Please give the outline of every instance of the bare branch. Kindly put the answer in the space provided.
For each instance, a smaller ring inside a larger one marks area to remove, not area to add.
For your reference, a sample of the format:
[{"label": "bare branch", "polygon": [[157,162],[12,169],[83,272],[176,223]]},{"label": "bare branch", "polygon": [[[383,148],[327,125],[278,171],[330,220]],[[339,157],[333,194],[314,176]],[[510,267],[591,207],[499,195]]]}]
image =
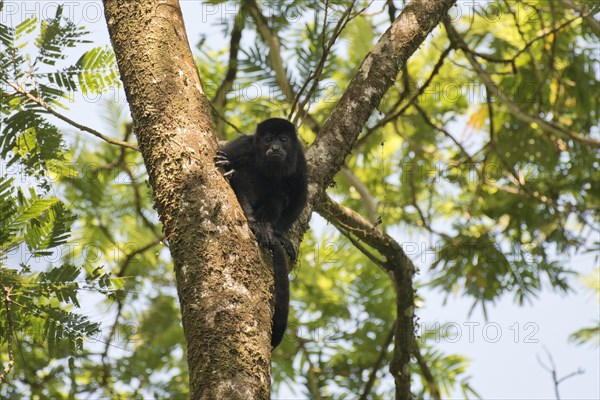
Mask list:
[{"label": "bare branch", "polygon": [[555,362],[551,354],[547,348],[543,348],[546,354],[550,365],[546,365],[540,358],[537,354],[536,358],[540,366],[545,370],[550,373],[553,381],[556,400],[560,400],[559,385],[564,381],[575,376],[583,374],[586,371],[579,369],[561,378],[558,378],[558,374]]},{"label": "bare branch", "polygon": [[394,284],[398,322],[394,338],[394,350],[390,368],[396,384],[396,398],[402,400],[411,398],[410,381],[410,357],[414,344],[414,291],[412,278],[415,272],[415,267],[402,248],[394,239],[376,229],[374,225],[353,211],[339,205],[325,195],[325,190],[344,163],[344,159],[352,150],[359,134],[385,94],[393,84],[409,58],[455,2],[454,0],[415,0],[407,5],[366,57],[333,111],[329,116],[307,154],[309,166],[309,202],[300,219],[294,226],[292,235],[297,242],[307,228],[313,208],[323,215],[327,215],[327,219],[350,231],[361,240],[381,253],[387,259],[380,267],[388,273]]},{"label": "bare branch", "polygon": [[384,256],[385,260],[373,259],[376,257],[362,245],[356,247],[389,275],[393,283],[396,294],[396,313],[398,317],[394,332],[394,350],[390,367],[396,383],[396,399],[411,399],[410,382],[410,358],[414,351],[415,340],[414,333],[414,291],[412,278],[415,272],[415,267],[402,248],[393,238],[377,229],[356,212],[335,202],[326,195],[324,200],[318,204],[317,210],[320,214],[348,237],[352,234],[362,241],[375,249]]},{"label": "bare branch", "polygon": [[416,50],[455,2],[455,0],[414,0],[405,7],[400,15],[382,36],[371,52],[366,56],[335,108],[328,118],[306,155],[309,167],[309,194],[308,205],[289,234],[296,243],[307,229],[313,207],[317,205],[327,188],[344,163],[345,158],[352,150],[359,134],[385,94],[394,83],[400,70],[404,67],[408,59]]}]

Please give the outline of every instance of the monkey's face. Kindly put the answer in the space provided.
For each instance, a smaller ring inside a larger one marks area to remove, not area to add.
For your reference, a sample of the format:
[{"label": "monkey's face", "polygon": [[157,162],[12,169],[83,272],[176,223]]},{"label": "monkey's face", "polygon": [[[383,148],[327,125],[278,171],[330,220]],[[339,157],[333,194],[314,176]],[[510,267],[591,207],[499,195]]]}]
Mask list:
[{"label": "monkey's face", "polygon": [[291,141],[287,134],[274,134],[268,133],[260,137],[259,143],[261,152],[267,164],[284,164],[288,157],[290,151]]},{"label": "monkey's face", "polygon": [[294,125],[289,121],[279,118],[270,118],[257,125],[257,129],[255,135],[253,135],[253,152],[255,150],[256,164],[261,174],[265,176],[282,177],[291,175],[297,172],[297,163],[298,159],[302,158],[302,149],[298,141]]}]

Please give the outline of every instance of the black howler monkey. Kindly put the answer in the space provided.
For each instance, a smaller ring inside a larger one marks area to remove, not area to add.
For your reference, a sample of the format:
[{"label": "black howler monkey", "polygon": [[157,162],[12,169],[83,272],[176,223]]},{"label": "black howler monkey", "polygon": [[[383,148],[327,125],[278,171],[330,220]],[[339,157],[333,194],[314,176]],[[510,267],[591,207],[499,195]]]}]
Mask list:
[{"label": "black howler monkey", "polygon": [[274,297],[275,302],[271,343],[273,348],[281,343],[287,324],[289,301],[289,286],[286,251],[295,262],[296,254],[291,242],[283,235],[298,218],[306,203],[307,197],[307,168],[305,158],[293,124],[284,119],[272,118],[259,123],[253,136],[242,136],[229,143],[216,153],[215,164],[224,170],[248,221],[249,226],[260,244],[270,248],[273,255],[275,292]]}]

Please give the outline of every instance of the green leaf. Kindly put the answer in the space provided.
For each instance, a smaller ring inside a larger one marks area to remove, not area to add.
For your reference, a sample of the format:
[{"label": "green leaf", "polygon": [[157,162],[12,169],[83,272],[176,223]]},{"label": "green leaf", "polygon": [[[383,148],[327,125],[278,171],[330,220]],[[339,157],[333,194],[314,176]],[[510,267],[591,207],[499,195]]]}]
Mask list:
[{"label": "green leaf", "polygon": [[19,206],[19,210],[13,219],[14,223],[21,225],[30,220],[37,218],[50,209],[51,207],[59,201],[55,198],[39,198],[34,188],[29,188],[29,197],[25,197],[24,192],[19,188],[17,192],[17,197]]},{"label": "green leaf", "polygon": [[116,87],[120,85],[120,81],[114,53],[108,45],[101,47],[97,47],[85,53],[77,62],[73,68],[73,72],[77,72],[79,86],[84,94],[91,93],[100,93],[112,87]]},{"label": "green leaf", "polygon": [[[15,42],[19,42],[24,36],[32,32],[36,29],[38,21],[35,16],[31,16],[23,21],[17,25],[14,31],[15,36],[14,37]],[[23,43],[18,47],[24,47],[27,43]]]},{"label": "green leaf", "polygon": [[39,55],[34,63],[41,62],[48,65],[54,65],[59,60],[65,59],[68,53],[65,50],[65,48],[70,48],[82,43],[88,43],[90,42],[81,38],[88,33],[70,21],[64,21],[62,17],[63,7],[58,6],[55,17],[42,22],[40,34],[36,41],[36,45],[39,49]]},{"label": "green leaf", "polygon": [[588,327],[580,329],[572,334],[569,338],[570,341],[580,345],[588,343],[593,346],[596,347],[600,346],[600,320],[597,320],[595,326]]}]

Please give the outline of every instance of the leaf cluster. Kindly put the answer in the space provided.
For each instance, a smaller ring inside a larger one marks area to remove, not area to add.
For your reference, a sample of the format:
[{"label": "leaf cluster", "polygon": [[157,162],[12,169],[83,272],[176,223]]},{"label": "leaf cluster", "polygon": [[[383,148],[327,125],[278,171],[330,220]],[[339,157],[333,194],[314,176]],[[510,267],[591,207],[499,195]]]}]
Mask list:
[{"label": "leaf cluster", "polygon": [[116,296],[118,283],[99,268],[85,275],[85,280],[79,280],[83,269],[67,262],[43,272],[33,272],[43,260],[60,258],[69,237],[71,225],[75,218],[57,198],[41,198],[32,187],[26,194],[21,188],[15,189],[12,178],[0,177],[0,285],[3,289],[3,306],[0,310],[0,338],[3,349],[3,361],[8,361],[5,354],[15,354],[16,362],[14,376],[0,391],[5,396],[15,391],[19,381],[33,379],[36,373],[34,365],[43,359],[47,364],[53,359],[59,360],[49,369],[59,374],[66,369],[67,361],[84,350],[84,341],[94,338],[100,331],[100,324],[91,320],[88,316],[74,312],[72,308],[81,308],[81,292],[90,290],[103,293],[109,296]]},{"label": "leaf cluster", "polygon": [[[87,31],[63,17],[63,6],[58,6],[54,17],[41,21],[34,16],[27,18],[14,27],[0,21],[0,51],[3,55],[0,60],[0,131],[0,157],[8,162],[8,168],[18,164],[24,167],[26,173],[39,179],[46,189],[50,186],[47,175],[54,161],[64,160],[65,143],[62,130],[47,117],[56,108],[66,108],[62,102],[78,90],[84,94],[99,93],[110,87],[119,87],[118,75],[113,53],[108,46],[94,48],[86,52],[72,65],[59,66],[66,63],[69,49],[90,43],[85,37]],[[0,0],[0,13],[4,7],[4,2]]]}]

